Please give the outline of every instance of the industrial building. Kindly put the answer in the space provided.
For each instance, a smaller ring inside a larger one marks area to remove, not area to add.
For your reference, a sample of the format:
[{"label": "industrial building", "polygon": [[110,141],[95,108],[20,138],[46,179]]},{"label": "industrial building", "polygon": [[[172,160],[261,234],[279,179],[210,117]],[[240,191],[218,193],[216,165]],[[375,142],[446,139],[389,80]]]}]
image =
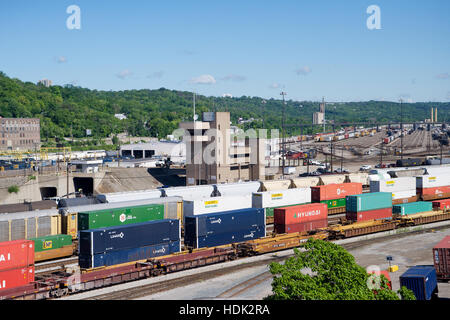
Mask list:
[{"label": "industrial building", "polygon": [[183,163],[186,158],[186,151],[185,147],[183,143],[179,141],[150,141],[152,142],[134,144],[122,145],[120,148],[120,155],[124,157],[133,157],[136,159],[147,159],[157,157],[170,157],[172,162],[177,163]]},{"label": "industrial building", "polygon": [[240,140],[231,138],[230,117],[230,112],[204,112],[202,116],[202,121],[185,122],[180,123],[179,127],[185,130],[184,140],[186,144],[186,186],[195,185],[232,182],[265,179],[265,167],[264,163],[265,155],[265,140],[254,137],[246,137]]},{"label": "industrial building", "polygon": [[40,138],[40,119],[36,118],[4,118],[0,117],[0,150],[32,150],[39,149],[41,141]]}]

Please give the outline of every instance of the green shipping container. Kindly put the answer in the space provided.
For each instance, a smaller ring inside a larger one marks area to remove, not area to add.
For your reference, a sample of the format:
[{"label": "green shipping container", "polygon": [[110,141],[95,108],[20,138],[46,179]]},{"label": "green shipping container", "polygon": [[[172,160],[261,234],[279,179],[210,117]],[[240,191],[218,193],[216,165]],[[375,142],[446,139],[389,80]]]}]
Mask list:
[{"label": "green shipping container", "polygon": [[346,199],[344,198],[340,198],[342,199],[326,200],[320,201],[321,203],[325,203],[329,209],[332,208],[345,207],[346,205]]},{"label": "green shipping container", "polygon": [[277,208],[281,208],[295,206],[300,205],[307,204],[309,203],[298,203],[300,204],[287,205],[283,206],[273,207],[265,208],[266,217],[273,217],[274,215],[274,209]]},{"label": "green shipping container", "polygon": [[150,204],[152,205],[147,205],[131,207],[117,208],[104,210],[85,212],[78,212],[78,230],[85,230],[101,228],[131,224],[164,219],[164,204]]},{"label": "green shipping container", "polygon": [[421,202],[416,202],[403,204],[395,205],[393,207],[393,213],[396,214],[403,215],[407,215],[414,214],[422,212],[432,211],[432,202],[431,202],[419,201]]},{"label": "green shipping container", "polygon": [[366,193],[358,195],[351,195],[346,197],[346,212],[356,212],[374,210],[388,208],[392,208],[392,193],[388,192],[374,192],[372,193]]},{"label": "green shipping container", "polygon": [[35,245],[35,252],[39,252],[51,250],[60,248],[68,245],[72,245],[72,236],[70,235],[58,234],[60,235],[51,235],[29,239],[34,241]]}]

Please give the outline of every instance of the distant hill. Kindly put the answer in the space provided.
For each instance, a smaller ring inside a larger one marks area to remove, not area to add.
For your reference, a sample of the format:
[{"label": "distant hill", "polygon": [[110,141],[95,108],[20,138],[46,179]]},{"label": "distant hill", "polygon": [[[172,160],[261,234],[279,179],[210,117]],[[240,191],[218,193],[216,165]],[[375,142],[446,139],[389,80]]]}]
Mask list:
[{"label": "distant hill", "polygon": [[[135,136],[150,136],[163,138],[177,128],[180,121],[188,121],[192,119],[193,105],[191,92],[163,89],[151,90],[101,91],[77,87],[71,85],[47,87],[10,78],[0,71],[0,117],[39,117],[41,121],[41,137],[60,137],[72,135],[77,138],[85,137],[85,129],[91,129],[93,137],[100,138],[126,131]],[[333,106],[327,105],[327,119],[335,118],[337,122],[400,121],[400,104],[392,102],[369,101],[336,104],[336,112]],[[207,97],[199,95],[196,98],[196,111],[198,115],[205,111],[229,111],[234,125],[239,118],[249,119],[254,118],[253,122],[245,124],[244,129],[262,127],[261,114],[263,97]],[[438,120],[450,120],[450,103],[418,102],[416,103],[403,103],[403,117],[405,121],[422,121],[430,116],[430,107],[438,107]],[[288,100],[286,104],[286,124],[311,124],[313,112],[318,111],[320,102]],[[264,123],[266,128],[281,128],[282,108],[282,101],[278,99],[268,99],[264,105]],[[113,115],[117,113],[123,113],[128,117],[124,120],[118,120]],[[298,130],[291,129],[290,133],[298,133]]]}]

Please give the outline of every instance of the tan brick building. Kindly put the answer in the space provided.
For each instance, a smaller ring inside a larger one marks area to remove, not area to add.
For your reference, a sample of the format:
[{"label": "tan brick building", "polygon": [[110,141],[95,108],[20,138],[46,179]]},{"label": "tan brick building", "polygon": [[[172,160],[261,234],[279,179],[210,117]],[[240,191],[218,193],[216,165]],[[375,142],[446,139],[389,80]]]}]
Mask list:
[{"label": "tan brick building", "polygon": [[188,133],[185,137],[186,145],[186,185],[194,185],[244,181],[248,181],[264,179],[265,175],[265,166],[264,162],[265,152],[265,140],[254,137],[248,137],[238,142],[232,141],[230,126],[230,116],[229,112],[204,112],[202,119],[204,121],[186,122],[180,123],[180,128],[183,129]]},{"label": "tan brick building", "polygon": [[40,148],[40,119],[36,118],[4,118],[0,117],[0,150],[29,150],[31,151]]}]

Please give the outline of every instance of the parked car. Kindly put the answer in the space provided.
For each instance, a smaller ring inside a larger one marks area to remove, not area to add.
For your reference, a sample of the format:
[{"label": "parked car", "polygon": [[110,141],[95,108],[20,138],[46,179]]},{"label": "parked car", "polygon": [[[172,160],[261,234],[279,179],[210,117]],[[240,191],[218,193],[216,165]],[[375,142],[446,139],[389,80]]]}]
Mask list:
[{"label": "parked car", "polygon": [[364,165],[360,167],[360,171],[366,171],[372,169],[372,166],[370,165]]}]

